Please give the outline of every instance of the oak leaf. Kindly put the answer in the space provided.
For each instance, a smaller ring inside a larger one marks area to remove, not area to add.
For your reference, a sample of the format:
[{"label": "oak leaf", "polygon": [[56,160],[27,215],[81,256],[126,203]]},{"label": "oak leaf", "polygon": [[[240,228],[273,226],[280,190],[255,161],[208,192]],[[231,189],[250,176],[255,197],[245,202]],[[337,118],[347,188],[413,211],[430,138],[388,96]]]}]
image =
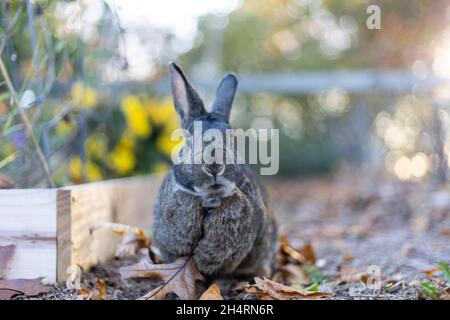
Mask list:
[{"label": "oak leaf", "polygon": [[15,249],[15,245],[10,245],[6,246],[0,246],[0,300],[8,300],[16,296],[23,295],[31,296],[35,296],[41,293],[47,292],[51,290],[51,287],[43,285],[41,281],[43,278],[29,279],[2,279],[1,277],[6,273],[6,269],[9,262],[13,254]]},{"label": "oak leaf", "polygon": [[154,264],[152,260],[147,256],[144,256],[138,263],[120,268],[119,272],[124,279],[145,277],[150,278],[161,278],[164,282],[153,290],[148,293],[139,299],[146,300],[163,300],[168,293],[175,293],[181,300],[192,300],[196,299],[196,295],[195,284],[197,280],[203,280],[202,276],[197,269],[193,261],[190,257],[181,257],[171,263],[163,264]]},{"label": "oak leaf", "polygon": [[262,279],[258,277],[254,278],[255,284],[250,286],[247,291],[249,293],[255,293],[255,290],[250,288],[255,288],[257,289],[256,293],[260,292],[264,296],[268,295],[275,299],[281,300],[302,299],[317,299],[326,298],[330,297],[334,295],[333,293],[316,291],[299,290],[268,279]]},{"label": "oak leaf", "polygon": [[220,288],[217,283],[213,283],[201,296],[199,299],[200,300],[224,300],[222,295],[221,294]]},{"label": "oak leaf", "polygon": [[42,278],[38,278],[34,279],[14,279],[8,280],[4,279],[0,279],[0,300],[7,300],[20,295],[32,296],[36,296],[42,293],[49,292],[51,289],[51,287],[42,284]]}]

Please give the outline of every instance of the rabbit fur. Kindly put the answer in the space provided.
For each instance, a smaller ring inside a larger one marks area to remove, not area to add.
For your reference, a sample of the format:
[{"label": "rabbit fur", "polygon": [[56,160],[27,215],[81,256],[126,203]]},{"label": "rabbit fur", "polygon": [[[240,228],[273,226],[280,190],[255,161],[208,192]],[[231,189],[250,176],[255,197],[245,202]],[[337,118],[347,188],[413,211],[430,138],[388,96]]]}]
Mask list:
[{"label": "rabbit fur", "polygon": [[[181,256],[192,256],[199,271],[206,276],[270,276],[274,264],[277,241],[277,228],[274,216],[270,208],[267,192],[255,174],[245,164],[226,164],[218,169],[214,163],[205,170],[205,166],[200,164],[188,164],[180,163],[173,166],[163,181],[155,205],[153,231],[156,242],[165,260],[170,262]],[[198,94],[177,65],[169,64],[171,84],[175,107],[181,119],[182,127],[192,133],[194,121],[201,121],[203,130],[214,128],[223,132],[230,127],[229,116],[237,85],[237,78],[231,74],[226,76],[219,85],[211,113],[206,111]]]}]

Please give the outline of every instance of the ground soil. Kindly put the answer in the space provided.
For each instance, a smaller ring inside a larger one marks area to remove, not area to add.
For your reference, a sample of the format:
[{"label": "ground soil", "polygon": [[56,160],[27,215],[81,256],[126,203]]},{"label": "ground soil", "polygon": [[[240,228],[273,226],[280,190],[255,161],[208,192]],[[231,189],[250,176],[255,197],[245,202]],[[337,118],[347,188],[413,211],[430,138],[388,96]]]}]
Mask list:
[{"label": "ground soil", "polygon": [[[401,182],[381,174],[366,174],[347,172],[332,177],[273,181],[267,183],[271,194],[281,234],[285,235],[293,248],[300,248],[309,242],[313,247],[316,265],[299,265],[309,278],[309,282],[317,282],[321,291],[335,292],[333,299],[413,299],[422,298],[421,283],[429,278],[424,272],[436,268],[440,261],[450,262],[450,193],[448,187],[429,183]],[[113,261],[109,264],[96,266],[82,276],[82,287],[95,289],[97,278],[105,283],[108,299],[137,299],[156,286],[159,281],[144,279],[123,281],[117,271],[119,266],[133,263],[130,259]],[[220,281],[223,296],[227,299],[255,299],[244,291],[242,282],[235,280]],[[66,288],[65,284],[59,284],[50,292],[36,299],[82,299],[79,290]],[[358,274],[372,274],[380,281],[380,287],[370,285],[359,278],[347,280]],[[440,277],[438,271],[433,276]]]}]

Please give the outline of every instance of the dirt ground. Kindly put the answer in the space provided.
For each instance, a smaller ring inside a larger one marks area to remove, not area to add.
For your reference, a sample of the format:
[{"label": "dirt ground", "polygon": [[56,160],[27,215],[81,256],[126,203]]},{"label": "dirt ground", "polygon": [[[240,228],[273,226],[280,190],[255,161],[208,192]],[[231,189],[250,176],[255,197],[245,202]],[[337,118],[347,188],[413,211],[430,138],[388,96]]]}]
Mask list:
[{"label": "dirt ground", "polygon": [[[281,234],[285,235],[291,248],[301,248],[311,243],[313,262],[296,265],[303,278],[291,278],[290,282],[279,272],[273,277],[277,280],[291,286],[304,288],[315,283],[321,291],[334,292],[332,299],[414,299],[423,298],[421,282],[442,276],[437,267],[441,261],[448,263],[450,259],[450,191],[447,187],[421,183],[401,182],[379,174],[371,175],[347,172],[331,178],[318,178],[299,181],[272,181],[268,183]],[[137,299],[155,287],[157,281],[145,279],[123,281],[118,273],[118,267],[132,262],[128,259],[114,261],[106,265],[99,265],[83,275],[81,286],[90,290],[96,290],[98,278],[106,285],[106,299]],[[245,292],[241,281],[222,280],[220,284],[224,299],[255,299],[252,295]],[[65,285],[56,285],[53,291],[36,299],[79,299],[94,298],[88,294],[81,295],[79,290],[67,289]]]}]

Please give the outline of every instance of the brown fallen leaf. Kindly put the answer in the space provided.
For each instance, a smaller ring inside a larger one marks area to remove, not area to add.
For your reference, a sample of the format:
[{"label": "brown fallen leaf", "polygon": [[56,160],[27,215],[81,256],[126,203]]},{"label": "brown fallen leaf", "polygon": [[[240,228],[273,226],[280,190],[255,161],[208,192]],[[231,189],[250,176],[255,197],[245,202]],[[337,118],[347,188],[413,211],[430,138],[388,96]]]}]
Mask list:
[{"label": "brown fallen leaf", "polygon": [[344,261],[349,262],[347,261],[351,261],[353,259],[353,255],[350,253],[345,253],[343,256]]},{"label": "brown fallen leaf", "polygon": [[96,278],[96,283],[99,293],[99,297],[105,300],[106,298],[107,300],[107,292],[106,287],[104,282],[98,278]]},{"label": "brown fallen leaf", "polygon": [[290,263],[285,265],[280,267],[280,268],[283,278],[287,283],[292,284],[296,284],[305,285],[309,283],[310,281],[307,275],[301,267],[295,264]]},{"label": "brown fallen leaf", "polygon": [[295,263],[296,262],[301,264],[305,262],[306,262],[306,258],[299,252],[292,247],[289,242],[286,236],[282,234],[279,238],[280,245],[279,256],[279,261],[281,265],[283,265],[289,263],[289,258],[293,259]]},{"label": "brown fallen leaf", "polygon": [[290,258],[295,262],[302,264],[306,262],[310,263],[315,264],[316,260],[316,257],[311,243],[307,243],[299,249],[292,247],[285,235],[281,235],[279,239],[280,243],[280,250],[279,255],[281,256],[280,261],[282,265],[288,263]]},{"label": "brown fallen leaf", "polygon": [[432,276],[435,272],[439,272],[440,270],[440,268],[438,267],[433,268],[428,270],[423,271],[424,274],[428,276]]},{"label": "brown fallen leaf", "polygon": [[150,248],[150,240],[146,235],[144,231],[138,228],[123,224],[107,222],[94,225],[89,229],[91,235],[96,231],[103,230],[110,230],[118,235],[122,236],[122,240],[116,249],[116,257],[123,257],[136,255],[141,248]]},{"label": "brown fallen leaf", "polygon": [[242,291],[246,289],[249,285],[249,282],[245,281],[238,281],[236,284],[231,287],[231,291]]},{"label": "brown fallen leaf", "polygon": [[41,293],[49,292],[52,287],[44,285],[41,282],[43,278],[37,278],[35,279],[11,279],[13,280],[0,279],[0,300],[8,300],[16,296],[22,295],[31,296],[35,296]]},{"label": "brown fallen leaf", "polygon": [[107,298],[107,294],[106,287],[104,282],[98,278],[96,278],[96,287],[95,289],[85,288],[81,288],[80,291],[80,299],[85,300],[106,300]]},{"label": "brown fallen leaf", "polygon": [[341,267],[339,268],[340,276],[335,282],[335,284],[348,283],[352,283],[360,281],[362,281],[366,274],[363,272],[359,272],[356,268],[350,267]]},{"label": "brown fallen leaf", "polygon": [[10,245],[6,246],[0,246],[0,278],[6,273],[6,269],[9,262],[11,258],[14,253],[15,249],[15,245]]},{"label": "brown fallen leaf", "polygon": [[221,294],[220,288],[217,283],[214,282],[200,297],[199,300],[224,300]]},{"label": "brown fallen leaf", "polygon": [[298,252],[305,258],[306,262],[311,262],[309,263],[315,264],[316,260],[316,257],[312,246],[311,243],[306,243],[306,244],[297,250],[297,252]]},{"label": "brown fallen leaf", "polygon": [[440,236],[450,237],[450,228],[444,228],[440,230],[439,233]]},{"label": "brown fallen leaf", "polygon": [[[303,299],[317,299],[326,298],[330,297],[334,295],[333,293],[315,291],[299,290],[282,284],[268,279],[262,279],[256,276],[255,280],[255,284],[251,286],[269,295],[273,298],[280,300]],[[255,290],[246,290],[250,292]]]},{"label": "brown fallen leaf", "polygon": [[266,292],[264,291],[262,291],[257,288],[253,286],[250,286],[245,289],[247,293],[257,296],[259,299],[264,300],[275,300],[275,298],[274,298]]},{"label": "brown fallen leaf", "polygon": [[144,277],[153,278],[161,278],[165,282],[145,295],[140,299],[147,300],[163,300],[168,293],[173,292],[182,300],[192,300],[196,299],[195,282],[198,280],[203,280],[202,276],[198,271],[193,261],[190,257],[184,257],[178,258],[175,262],[166,264],[154,264],[148,256],[142,258],[139,262],[133,265],[122,267],[118,271],[124,279]]}]

